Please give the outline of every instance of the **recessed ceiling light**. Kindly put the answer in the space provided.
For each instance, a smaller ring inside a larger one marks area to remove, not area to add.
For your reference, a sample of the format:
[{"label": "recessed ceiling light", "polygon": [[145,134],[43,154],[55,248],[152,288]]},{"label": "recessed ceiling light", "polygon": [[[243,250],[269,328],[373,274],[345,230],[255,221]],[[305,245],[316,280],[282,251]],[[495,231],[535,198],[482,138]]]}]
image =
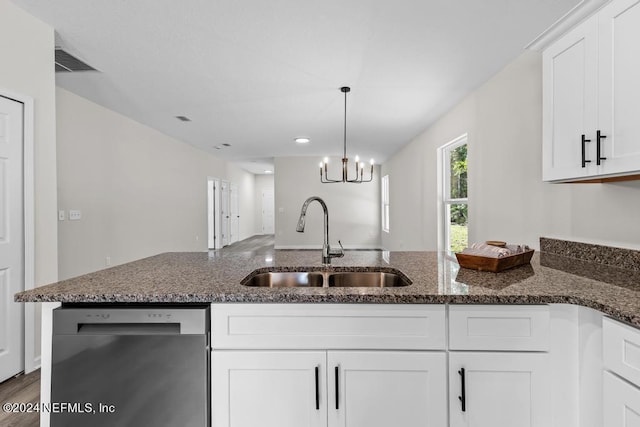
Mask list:
[{"label": "recessed ceiling light", "polygon": [[264,173],[267,174],[271,174],[274,172],[270,170],[265,170]]},{"label": "recessed ceiling light", "polygon": [[181,121],[186,122],[190,122],[191,120],[191,119],[185,116],[175,116],[175,118]]},{"label": "recessed ceiling light", "polygon": [[295,138],[295,142],[301,144],[305,144],[310,142],[310,139],[305,137],[297,137],[299,138]]}]

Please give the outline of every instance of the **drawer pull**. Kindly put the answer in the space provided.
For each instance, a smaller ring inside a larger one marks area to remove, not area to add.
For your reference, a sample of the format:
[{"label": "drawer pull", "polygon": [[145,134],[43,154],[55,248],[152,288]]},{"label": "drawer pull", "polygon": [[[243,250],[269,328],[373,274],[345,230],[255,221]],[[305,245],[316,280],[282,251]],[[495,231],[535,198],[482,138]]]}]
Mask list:
[{"label": "drawer pull", "polygon": [[581,137],[581,142],[582,162],[582,168],[586,168],[586,163],[590,163],[592,161],[590,160],[586,160],[586,142],[591,142],[591,140],[587,139],[586,138],[584,134],[582,134]]},{"label": "drawer pull", "polygon": [[317,365],[315,368],[315,400],[316,410],[320,410],[319,399],[319,368]]},{"label": "drawer pull", "polygon": [[461,395],[457,397],[460,400],[461,404],[461,408],[462,412],[466,412],[466,400],[465,379],[465,368],[461,368],[458,372],[460,376],[461,382]]},{"label": "drawer pull", "polygon": [[339,408],[339,368],[337,365],[335,368],[335,407],[337,411]]},{"label": "drawer pull", "polygon": [[606,137],[606,136],[601,134],[601,130],[597,130],[596,139],[597,144],[596,147],[596,164],[599,165],[601,164],[601,160],[606,160],[607,158],[605,157],[601,157],[601,139],[607,138]]}]

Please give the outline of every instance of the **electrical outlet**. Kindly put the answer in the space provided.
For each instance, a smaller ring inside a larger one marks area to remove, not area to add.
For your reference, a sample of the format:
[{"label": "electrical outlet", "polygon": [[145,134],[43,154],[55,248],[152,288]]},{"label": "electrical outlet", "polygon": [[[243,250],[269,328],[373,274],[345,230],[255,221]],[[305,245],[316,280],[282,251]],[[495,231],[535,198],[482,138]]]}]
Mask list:
[{"label": "electrical outlet", "polygon": [[64,210],[59,210],[58,215],[59,222],[60,221],[64,221],[66,216]]},{"label": "electrical outlet", "polygon": [[70,210],[69,213],[69,220],[79,220],[82,218],[82,214],[80,210]]}]

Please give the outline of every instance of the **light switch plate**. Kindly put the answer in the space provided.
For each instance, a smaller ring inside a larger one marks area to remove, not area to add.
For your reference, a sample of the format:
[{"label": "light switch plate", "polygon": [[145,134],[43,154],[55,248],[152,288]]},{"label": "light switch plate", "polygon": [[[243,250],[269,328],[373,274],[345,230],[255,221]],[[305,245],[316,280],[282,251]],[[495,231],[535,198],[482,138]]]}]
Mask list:
[{"label": "light switch plate", "polygon": [[66,216],[64,210],[59,210],[58,215],[59,222],[60,221],[64,221]]}]

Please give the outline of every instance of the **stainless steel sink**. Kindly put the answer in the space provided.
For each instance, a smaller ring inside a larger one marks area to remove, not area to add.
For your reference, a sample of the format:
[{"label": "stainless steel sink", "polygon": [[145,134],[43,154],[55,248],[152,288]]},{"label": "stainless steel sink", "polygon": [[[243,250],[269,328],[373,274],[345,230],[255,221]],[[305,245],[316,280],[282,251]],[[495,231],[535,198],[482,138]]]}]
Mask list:
[{"label": "stainless steel sink", "polygon": [[409,285],[411,282],[403,276],[398,274],[387,272],[319,272],[270,272],[260,273],[243,282],[244,286],[261,287],[268,287],[272,288],[279,287],[400,287]]},{"label": "stainless steel sink", "polygon": [[399,287],[406,286],[410,284],[408,280],[398,274],[385,272],[336,272],[329,275],[328,280],[328,287]]},{"label": "stainless steel sink", "polygon": [[266,273],[260,273],[254,276],[245,283],[245,286],[266,287],[322,287],[324,281],[322,272],[268,272]]}]

